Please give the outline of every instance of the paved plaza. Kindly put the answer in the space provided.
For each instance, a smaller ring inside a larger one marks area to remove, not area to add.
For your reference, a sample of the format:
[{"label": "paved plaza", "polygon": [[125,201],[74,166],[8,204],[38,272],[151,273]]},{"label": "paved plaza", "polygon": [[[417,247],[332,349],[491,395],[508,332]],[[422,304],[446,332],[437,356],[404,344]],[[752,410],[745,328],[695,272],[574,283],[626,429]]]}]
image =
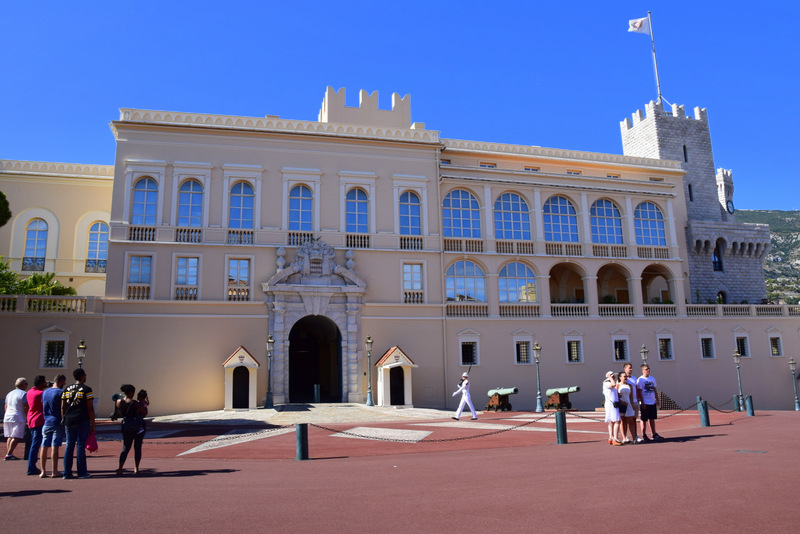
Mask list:
[{"label": "paved plaza", "polygon": [[[226,532],[244,528],[272,532],[484,532],[491,529],[515,532],[615,532],[622,530],[657,532],[795,532],[797,495],[800,485],[796,446],[800,438],[800,414],[792,411],[757,412],[754,418],[742,413],[710,412],[711,426],[702,428],[697,411],[664,412],[657,428],[665,440],[640,445],[608,446],[601,412],[570,412],[567,418],[568,444],[557,444],[554,412],[480,412],[478,421],[452,420],[450,411],[369,407],[353,404],[291,405],[272,410],[213,412],[157,417],[149,422],[141,474],[132,475],[133,457],[129,457],[125,476],[114,476],[120,447],[118,425],[107,420],[98,422],[100,449],[89,457],[90,480],[43,479],[26,475],[24,462],[0,462],[0,508],[7,524],[28,525],[36,519],[78,526],[85,532],[105,532],[113,528],[132,528],[140,532]],[[308,423],[309,460],[296,461],[296,423]]]}]

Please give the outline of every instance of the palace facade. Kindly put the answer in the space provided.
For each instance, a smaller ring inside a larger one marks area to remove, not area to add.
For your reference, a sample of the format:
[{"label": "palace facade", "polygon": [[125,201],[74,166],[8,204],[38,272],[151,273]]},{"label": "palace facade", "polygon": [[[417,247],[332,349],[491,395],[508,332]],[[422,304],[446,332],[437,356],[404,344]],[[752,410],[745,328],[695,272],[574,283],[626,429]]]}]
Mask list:
[{"label": "palace facade", "polygon": [[476,406],[491,387],[518,387],[514,408],[534,409],[537,398],[537,345],[542,398],[550,387],[581,386],[570,398],[575,408],[590,409],[600,405],[603,373],[647,358],[660,389],[680,406],[691,406],[699,395],[720,406],[739,391],[732,353],[739,352],[744,392],[753,396],[756,408],[790,409],[794,402],[787,362],[800,342],[800,306],[766,304],[761,263],[770,246],[768,227],[736,223],[731,171],[715,169],[706,110],[695,108],[693,117],[653,102],[621,124],[624,155],[452,139],[411,120],[409,96],[392,95],[392,110],[378,108],[378,95],[362,91],[359,108],[344,105],[345,90],[327,89],[317,121],[124,109],[111,127],[118,144],[114,166],[99,166],[0,160],[0,188],[10,201],[14,218],[0,230],[0,253],[20,273],[50,272],[78,290],[79,297],[0,296],[1,376],[53,375],[76,367],[75,345],[85,339],[88,381],[107,402],[123,382],[149,389],[155,414],[263,406],[269,385],[275,404],[298,402],[364,402],[371,388],[377,405],[454,407],[451,397],[462,371],[470,369]]}]

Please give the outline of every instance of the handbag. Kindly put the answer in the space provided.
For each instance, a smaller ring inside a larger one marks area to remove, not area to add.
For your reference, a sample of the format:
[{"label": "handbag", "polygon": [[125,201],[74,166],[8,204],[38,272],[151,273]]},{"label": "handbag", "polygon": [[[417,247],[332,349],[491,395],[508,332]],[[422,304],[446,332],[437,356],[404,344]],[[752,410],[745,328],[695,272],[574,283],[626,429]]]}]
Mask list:
[{"label": "handbag", "polygon": [[96,437],[94,432],[90,432],[87,438],[85,447],[88,452],[93,453],[97,451],[99,447],[97,442]]},{"label": "handbag", "polygon": [[616,408],[620,408],[620,407],[622,403],[619,401],[613,401],[613,407]]},{"label": "handbag", "polygon": [[620,404],[619,409],[620,414],[623,415],[627,412],[628,406],[628,404],[624,402],[620,401],[619,404]]}]

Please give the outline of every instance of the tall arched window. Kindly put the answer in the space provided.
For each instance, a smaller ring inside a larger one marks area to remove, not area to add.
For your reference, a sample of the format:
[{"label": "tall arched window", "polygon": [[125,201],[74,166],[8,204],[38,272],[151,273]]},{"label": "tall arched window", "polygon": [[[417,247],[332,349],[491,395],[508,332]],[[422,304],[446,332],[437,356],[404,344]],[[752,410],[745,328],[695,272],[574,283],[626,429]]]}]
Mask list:
[{"label": "tall arched window", "polygon": [[473,301],[486,302],[485,287],[485,281],[484,274],[479,266],[468,260],[462,260],[454,263],[446,270],[446,301]]},{"label": "tall arched window", "polygon": [[156,181],[151,178],[143,178],[136,182],[133,193],[133,207],[131,220],[131,224],[151,226],[156,224],[158,193],[158,187]]},{"label": "tall arched window", "polygon": [[313,209],[313,199],[311,190],[307,187],[303,185],[297,185],[290,190],[289,197],[289,206],[288,210],[289,224],[288,230],[309,232],[312,231]]},{"label": "tall arched window", "polygon": [[558,242],[578,242],[578,229],[576,212],[571,202],[566,198],[562,196],[552,196],[544,203],[543,210],[543,217],[545,237],[545,241]]},{"label": "tall arched window", "polygon": [[620,213],[618,209],[614,203],[606,199],[600,199],[594,202],[590,210],[590,214],[592,237],[592,242],[602,244],[623,244],[622,224]]},{"label": "tall arched window", "polygon": [[638,245],[666,246],[666,240],[663,216],[659,208],[654,204],[650,202],[643,202],[638,205],[634,211],[636,240]]},{"label": "tall arched window", "polygon": [[401,194],[399,201],[399,222],[401,235],[421,235],[421,205],[420,200],[417,194],[413,192],[405,192]]},{"label": "tall arched window", "polygon": [[514,193],[503,193],[496,201],[494,205],[494,227],[496,240],[497,239],[530,240],[530,216],[527,204],[520,196]]},{"label": "tall arched window", "polygon": [[88,242],[85,268],[85,272],[91,272],[102,273],[106,272],[108,249],[108,242],[109,228],[106,223],[99,221],[92,224],[89,230]]},{"label": "tall arched window", "polygon": [[47,223],[42,219],[37,218],[29,221],[26,227],[25,242],[25,250],[22,265],[22,271],[44,271],[47,245],[48,227]]},{"label": "tall arched window", "polygon": [[187,180],[181,186],[179,192],[178,215],[177,225],[180,227],[190,227],[197,228],[202,226],[203,194],[203,189],[201,184],[196,180]]},{"label": "tall arched window", "polygon": [[252,186],[246,182],[238,182],[232,187],[230,198],[229,228],[236,229],[254,229],[254,195]]},{"label": "tall arched window", "polygon": [[721,245],[719,239],[716,244],[715,248],[712,254],[712,269],[715,271],[723,271],[723,253]]},{"label": "tall arched window", "polygon": [[480,211],[478,202],[468,191],[456,189],[447,194],[443,201],[443,205],[442,212],[444,237],[454,237],[477,238],[481,238],[480,223]]},{"label": "tall arched window", "polygon": [[500,271],[498,279],[499,297],[499,302],[536,302],[536,287],[535,276],[532,270],[525,264],[518,262],[513,262],[503,267]]},{"label": "tall arched window", "polygon": [[346,232],[351,233],[369,233],[369,224],[368,220],[369,204],[367,195],[361,188],[353,188],[347,192],[345,201],[346,207]]}]

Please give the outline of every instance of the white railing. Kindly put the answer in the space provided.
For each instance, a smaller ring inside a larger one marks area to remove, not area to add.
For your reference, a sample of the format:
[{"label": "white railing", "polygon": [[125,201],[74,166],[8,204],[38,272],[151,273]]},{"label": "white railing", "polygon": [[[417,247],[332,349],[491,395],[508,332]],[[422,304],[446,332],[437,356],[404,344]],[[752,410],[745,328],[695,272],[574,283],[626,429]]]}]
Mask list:
[{"label": "white railing", "polygon": [[500,317],[540,317],[540,306],[535,303],[500,303]]},{"label": "white railing", "polygon": [[46,296],[24,295],[2,295],[0,298],[0,313],[36,313],[59,314],[80,314],[91,313],[90,309],[87,313],[87,297],[73,296]]},{"label": "white railing", "polygon": [[599,304],[599,315],[602,317],[630,317],[634,316],[634,306],[630,304]]},{"label": "white railing", "polygon": [[488,304],[484,303],[448,303],[446,309],[447,316],[452,317],[488,317]]},{"label": "white railing", "polygon": [[424,303],[424,292],[415,290],[406,290],[403,294],[403,303],[410,304],[420,304]]},{"label": "white railing", "polygon": [[589,309],[587,304],[565,304],[555,303],[551,305],[551,315],[555,317],[589,317]]},{"label": "white railing", "polygon": [[644,316],[677,316],[677,309],[676,305],[672,304],[644,304]]},{"label": "white railing", "polygon": [[130,226],[128,229],[128,240],[131,241],[147,241],[147,242],[156,240],[156,227],[134,226]]}]

